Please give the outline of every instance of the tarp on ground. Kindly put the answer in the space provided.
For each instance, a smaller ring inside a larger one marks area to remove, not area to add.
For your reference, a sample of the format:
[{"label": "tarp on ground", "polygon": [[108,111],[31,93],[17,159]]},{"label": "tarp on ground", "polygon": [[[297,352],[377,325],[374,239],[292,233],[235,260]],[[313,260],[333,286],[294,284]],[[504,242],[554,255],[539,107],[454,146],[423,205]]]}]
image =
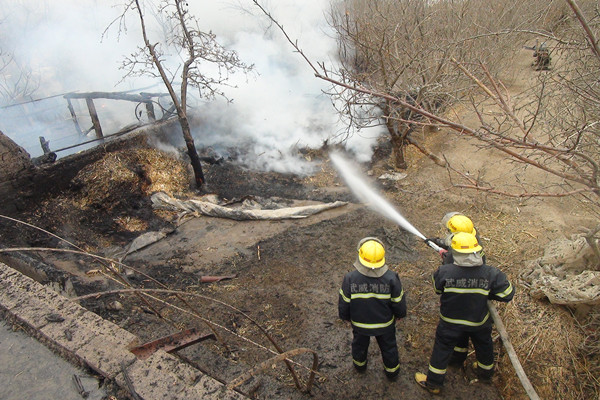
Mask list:
[{"label": "tarp on ground", "polygon": [[256,208],[256,202],[246,203],[248,208],[244,207],[244,203],[239,208],[233,208],[207,201],[196,200],[192,199],[188,200],[181,200],[174,198],[163,192],[157,192],[150,197],[154,208],[171,210],[186,213],[199,213],[203,215],[214,217],[225,218],[236,220],[273,220],[305,218],[311,215],[327,210],[343,206],[348,203],[340,201],[303,206],[291,207],[285,207],[274,209],[266,209]]}]

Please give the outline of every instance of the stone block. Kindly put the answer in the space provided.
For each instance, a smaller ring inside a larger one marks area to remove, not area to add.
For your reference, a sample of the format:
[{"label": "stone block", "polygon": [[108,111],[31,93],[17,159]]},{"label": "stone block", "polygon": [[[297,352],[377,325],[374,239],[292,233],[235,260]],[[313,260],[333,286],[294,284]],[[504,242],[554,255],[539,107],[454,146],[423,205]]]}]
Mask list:
[{"label": "stone block", "polygon": [[136,359],[135,355],[129,351],[127,347],[129,343],[120,342],[117,337],[114,339],[104,335],[95,336],[87,343],[83,345],[80,349],[76,351],[75,355],[92,369],[107,378],[113,379],[121,372],[121,363],[128,365],[132,364]]}]

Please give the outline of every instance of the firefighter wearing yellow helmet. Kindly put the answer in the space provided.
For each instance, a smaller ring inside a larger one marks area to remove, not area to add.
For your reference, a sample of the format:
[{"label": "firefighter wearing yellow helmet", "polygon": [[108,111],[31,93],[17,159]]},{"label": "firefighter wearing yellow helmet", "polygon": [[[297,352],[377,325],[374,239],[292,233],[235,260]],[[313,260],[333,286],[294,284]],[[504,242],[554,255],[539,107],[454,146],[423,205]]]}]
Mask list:
[{"label": "firefighter wearing yellow helmet", "polygon": [[473,223],[471,219],[463,215],[459,214],[456,214],[449,218],[446,224],[447,229],[452,233],[460,232],[471,233],[476,236],[476,231],[474,227]]},{"label": "firefighter wearing yellow helmet", "polygon": [[415,373],[415,379],[420,386],[435,394],[440,393],[445,377],[446,370],[449,364],[463,365],[466,359],[469,338],[473,344],[477,361],[474,367],[480,380],[489,380],[494,372],[494,360],[492,334],[492,322],[487,303],[489,299],[508,303],[514,297],[514,289],[505,274],[497,268],[486,264],[482,254],[482,247],[473,233],[457,232],[451,238],[450,251],[453,257],[453,263],[445,264],[439,267],[433,275],[434,291],[440,295],[440,318],[436,332],[434,345],[427,374],[419,372]]},{"label": "firefighter wearing yellow helmet", "polygon": [[442,239],[438,238],[429,238],[425,241],[431,241],[444,250],[439,253],[442,256],[443,264],[452,263],[452,252],[448,251],[450,249],[453,236],[459,232],[469,233],[475,235],[478,241],[480,240],[478,233],[474,226],[472,220],[468,217],[458,212],[451,212],[446,214],[442,219],[442,224],[447,231],[446,237]]},{"label": "firefighter wearing yellow helmet", "polygon": [[370,337],[375,336],[381,352],[386,376],[393,381],[398,375],[400,366],[396,338],[396,331],[395,322],[406,316],[406,302],[402,285],[397,273],[389,269],[386,264],[384,244],[376,237],[367,237],[359,241],[357,248],[357,257],[354,263],[354,270],[345,274],[339,294],[338,309],[339,317],[344,321],[348,321],[353,328],[352,355],[353,366],[360,372],[364,372],[367,367],[367,359]]}]

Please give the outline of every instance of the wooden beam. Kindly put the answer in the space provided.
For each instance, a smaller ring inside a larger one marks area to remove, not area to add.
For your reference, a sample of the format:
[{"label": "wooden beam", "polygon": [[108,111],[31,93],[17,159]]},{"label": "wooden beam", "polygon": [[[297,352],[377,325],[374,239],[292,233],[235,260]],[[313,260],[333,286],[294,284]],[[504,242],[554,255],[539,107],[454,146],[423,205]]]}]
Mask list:
[{"label": "wooden beam", "polygon": [[66,98],[68,106],[69,111],[70,113],[76,129],[80,136],[83,136],[83,133],[79,124],[77,120],[76,114],[71,102],[70,98]]},{"label": "wooden beam", "polygon": [[149,121],[153,122],[156,121],[156,120],[153,103],[151,102],[146,102],[145,105],[146,106],[146,110]]},{"label": "wooden beam", "polygon": [[46,141],[44,137],[43,136],[39,136],[40,143],[44,154],[52,153],[49,147],[49,141]]},{"label": "wooden beam", "polygon": [[150,102],[152,97],[161,97],[168,96],[168,94],[160,93],[129,94],[120,92],[89,92],[87,93],[71,93],[64,95],[64,98],[69,99],[95,99],[102,98],[106,99],[123,100],[137,102]]},{"label": "wooden beam", "polygon": [[102,138],[103,136],[102,130],[96,109],[92,98],[86,98],[86,101],[90,115],[97,138]]}]

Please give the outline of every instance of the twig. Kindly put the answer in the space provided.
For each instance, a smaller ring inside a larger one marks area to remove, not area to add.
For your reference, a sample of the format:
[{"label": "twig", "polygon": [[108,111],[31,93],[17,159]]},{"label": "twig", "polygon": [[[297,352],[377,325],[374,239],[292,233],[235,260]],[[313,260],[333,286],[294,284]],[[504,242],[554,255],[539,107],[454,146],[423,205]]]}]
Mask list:
[{"label": "twig", "polygon": [[[43,229],[39,227],[17,219],[12,218],[4,215],[0,215],[0,218],[6,219],[29,227],[38,230],[51,236],[59,240],[68,244],[76,249],[83,254],[91,255],[91,254],[75,244],[53,233]],[[132,286],[124,276],[114,269],[112,263],[116,263],[113,260],[98,256],[94,256],[105,268],[109,270],[122,281],[126,285],[131,287]],[[156,310],[145,299],[140,297],[140,300],[144,302],[151,309],[152,309],[159,318],[163,318],[161,314]],[[68,252],[72,252],[76,253],[76,251],[67,249],[62,249]]]},{"label": "twig", "polygon": [[309,393],[313,383],[316,369],[318,366],[318,356],[313,350],[305,348],[298,348],[300,349],[291,350],[274,357],[263,362],[253,368],[231,382],[227,386],[228,389],[233,389],[242,384],[253,376],[277,362],[282,360],[285,361],[290,357],[305,353],[311,353],[313,356],[313,364],[306,387],[302,392]]},{"label": "twig", "polygon": [[526,357],[525,356],[525,361],[527,361],[533,352],[536,346],[540,339],[540,336],[538,336],[535,340],[530,349]]},{"label": "twig", "polygon": [[[153,293],[165,293],[185,295],[207,299],[218,303],[233,309],[240,313],[254,323],[261,331],[266,332],[264,328],[242,311],[228,304],[212,298],[199,294],[166,289],[119,289],[93,293],[76,297],[70,300],[76,301],[105,295],[139,292],[144,294]],[[260,344],[246,337],[240,335],[224,326],[206,319],[205,318],[190,311],[181,308],[173,304],[153,296],[149,296],[158,302],[181,312],[189,314],[201,320],[209,322],[215,326],[251,344],[272,354],[278,355],[284,352],[278,349],[279,353]],[[313,371],[303,365],[292,360],[286,359],[286,361],[308,370]],[[322,374],[314,371],[317,375],[326,377]],[[266,337],[270,337],[268,333]]]},{"label": "twig", "polygon": [[[0,249],[0,253],[7,252],[34,251],[45,251],[71,253],[82,255],[105,261],[119,265],[141,274],[162,287],[166,288],[167,286],[146,274],[121,262],[83,251],[67,249],[43,248],[32,247],[30,248],[10,248]],[[154,313],[164,320],[171,323],[171,321],[165,318],[142,296],[141,298],[139,293],[134,294],[139,297]],[[208,327],[215,335],[220,342],[229,350],[227,345],[216,331],[212,325],[205,319],[203,320]],[[194,313],[200,314],[177,293],[178,298]],[[114,279],[114,281],[127,287],[134,287],[125,280],[123,281]],[[109,263],[107,269],[117,276],[122,277],[114,268],[111,268]],[[110,276],[105,273],[106,278]]]},{"label": "twig", "polygon": [[76,374],[74,374],[73,377],[73,381],[79,394],[85,399],[86,398],[89,396],[89,392],[85,391],[79,376]]},{"label": "twig", "polygon": [[588,23],[580,9],[574,0],[566,0],[566,1],[576,15],[576,16],[587,35],[591,50],[596,56],[596,57],[600,59],[600,49],[598,46],[598,41],[595,37],[594,33],[590,28]]}]

